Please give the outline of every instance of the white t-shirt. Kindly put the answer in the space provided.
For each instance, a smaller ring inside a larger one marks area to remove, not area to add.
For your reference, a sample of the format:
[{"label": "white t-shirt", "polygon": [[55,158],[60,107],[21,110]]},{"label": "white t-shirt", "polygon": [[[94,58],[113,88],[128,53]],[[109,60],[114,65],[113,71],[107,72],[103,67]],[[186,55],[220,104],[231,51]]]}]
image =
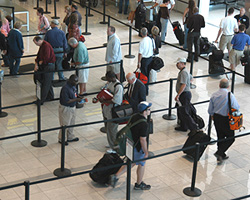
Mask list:
[{"label": "white t-shirt", "polygon": [[[168,5],[168,9],[171,9],[171,6],[175,4],[175,0],[170,0],[170,3]],[[159,7],[163,2],[163,0],[156,0],[156,4],[157,2]]]},{"label": "white t-shirt", "polygon": [[223,35],[233,35],[234,33],[234,29],[238,28],[237,20],[232,16],[228,16],[222,19],[220,24],[220,28],[222,28],[223,32],[222,31]]},{"label": "white t-shirt", "polygon": [[142,58],[148,58],[152,56],[153,56],[153,46],[155,46],[154,41],[154,40],[147,36],[148,37],[145,37],[140,41],[139,46],[139,53],[142,54]]}]

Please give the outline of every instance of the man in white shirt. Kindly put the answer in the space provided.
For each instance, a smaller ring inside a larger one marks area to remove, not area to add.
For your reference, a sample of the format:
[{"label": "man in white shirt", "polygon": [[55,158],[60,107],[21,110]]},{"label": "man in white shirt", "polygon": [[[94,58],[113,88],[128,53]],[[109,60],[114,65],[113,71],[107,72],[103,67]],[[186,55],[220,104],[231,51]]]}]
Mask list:
[{"label": "man in white shirt", "polygon": [[[140,30],[140,33],[143,39],[140,41],[139,45],[138,62],[137,69],[140,69],[142,74],[146,75],[148,78],[149,81],[149,76],[150,70],[149,65],[152,61],[153,51],[153,47],[155,47],[155,45],[154,40],[147,36],[148,30],[147,32],[147,27],[146,29],[145,27]],[[146,85],[146,95],[148,95],[148,85]]]},{"label": "man in white shirt", "polygon": [[228,52],[229,53],[232,48],[231,43],[232,37],[233,39],[234,32],[236,32],[238,31],[238,27],[237,20],[235,19],[233,15],[234,11],[234,8],[230,7],[228,11],[228,16],[222,19],[220,24],[220,28],[218,32],[217,39],[216,37],[215,43],[217,43],[219,38],[222,32],[222,35],[220,39],[219,45],[219,49],[223,51],[224,51],[227,46]]}]

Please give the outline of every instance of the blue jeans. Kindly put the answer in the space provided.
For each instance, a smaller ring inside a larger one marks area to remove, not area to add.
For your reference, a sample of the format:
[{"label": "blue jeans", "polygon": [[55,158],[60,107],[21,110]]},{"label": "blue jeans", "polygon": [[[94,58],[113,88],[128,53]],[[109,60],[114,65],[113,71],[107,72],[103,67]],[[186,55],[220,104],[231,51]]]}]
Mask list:
[{"label": "blue jeans", "polygon": [[168,19],[160,18],[161,26],[161,41],[165,41],[165,38],[167,33]]},{"label": "blue jeans", "polygon": [[[59,54],[55,52],[63,52],[63,48],[53,48],[56,58],[56,63],[55,61],[56,69],[57,70],[63,70],[62,65],[63,57],[63,53],[59,53]],[[63,72],[58,72],[59,80],[64,80],[64,77]],[[53,78],[54,80],[54,76],[53,74]]]},{"label": "blue jeans", "polygon": [[12,56],[13,55],[9,55],[9,59],[10,63],[9,62],[10,66],[9,64],[10,74],[13,75],[17,75],[19,70],[21,58],[17,58]]},{"label": "blue jeans", "polygon": [[[124,10],[124,14],[127,14],[128,12],[128,10],[129,0],[125,0]],[[122,13],[123,1],[124,0],[119,0],[119,9],[118,13]]]},{"label": "blue jeans", "polygon": [[183,48],[186,49],[187,49],[187,42],[188,30],[190,29],[187,28],[187,24],[184,24],[184,35],[185,33],[184,38],[184,43]]}]

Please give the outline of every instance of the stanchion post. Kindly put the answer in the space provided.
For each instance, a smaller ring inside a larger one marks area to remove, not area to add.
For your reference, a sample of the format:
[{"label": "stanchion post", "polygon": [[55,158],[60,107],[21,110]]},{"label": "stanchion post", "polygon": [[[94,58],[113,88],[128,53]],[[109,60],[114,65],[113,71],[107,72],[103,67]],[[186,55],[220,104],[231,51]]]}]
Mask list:
[{"label": "stanchion post", "polygon": [[[120,81],[122,84],[122,78],[126,75],[124,75],[123,64],[123,60],[121,60],[120,63]],[[125,80],[123,80],[123,81],[127,81]]]},{"label": "stanchion post", "polygon": [[72,5],[72,0],[69,0],[69,5]]},{"label": "stanchion post", "polygon": [[[109,36],[107,34],[107,43],[104,43],[103,46],[106,47],[109,40]],[[110,25],[110,16],[108,14],[108,28]]]},{"label": "stanchion post", "polygon": [[236,76],[235,71],[232,71],[232,81],[231,88],[231,92],[234,93],[235,77],[235,74]]},{"label": "stanchion post", "polygon": [[[89,2],[88,7],[88,17],[90,17],[94,16],[94,15],[90,13],[91,8],[90,10],[90,8],[91,4]],[[86,14],[87,16],[87,13]]]},{"label": "stanchion post", "polygon": [[56,4],[56,0],[54,0],[54,15],[55,13],[54,17],[50,17],[53,19],[60,19],[60,17],[57,17],[57,13]]},{"label": "stanchion post", "polygon": [[12,7],[12,15],[13,19],[11,25],[13,26],[10,28],[14,28],[15,20],[15,16],[14,7]]},{"label": "stanchion post", "polygon": [[86,9],[85,22],[85,32],[82,33],[82,35],[91,35],[90,31],[89,33],[88,30],[88,11],[89,1],[87,1],[86,4]]},{"label": "stanchion post", "polygon": [[126,193],[126,200],[130,200],[130,196],[131,184],[131,161],[128,157],[127,164],[127,178]]},{"label": "stanchion post", "polygon": [[45,12],[43,13],[48,14],[52,13],[48,11],[48,0],[46,0],[45,3]]},{"label": "stanchion post", "polygon": [[131,49],[132,35],[132,28],[133,27],[129,26],[129,54],[124,56],[126,58],[133,58],[136,56],[132,55],[131,54]]},{"label": "stanchion post", "polygon": [[169,120],[175,120],[176,118],[176,116],[171,113],[172,111],[171,106],[172,108],[172,99],[173,85],[173,79],[170,78],[170,82],[169,97],[169,113],[162,116],[164,118],[162,119]]},{"label": "stanchion post", "polygon": [[192,180],[191,187],[187,187],[183,189],[183,193],[187,195],[187,196],[196,197],[200,196],[202,193],[200,189],[196,188],[195,187],[195,183],[197,171],[197,164],[199,159],[200,149],[200,145],[199,143],[196,143],[195,147],[196,146],[195,150],[196,150],[194,161],[193,168],[192,176]]},{"label": "stanchion post", "polygon": [[105,21],[106,11],[106,1],[104,0],[103,3],[103,21],[100,22],[100,24],[106,24],[109,23]]},{"label": "stanchion post", "polygon": [[30,198],[28,197],[30,197],[29,193],[30,195],[30,182],[28,181],[24,181],[25,191],[25,200],[29,200]]},{"label": "stanchion post", "polygon": [[[37,6],[33,8],[35,9],[38,9],[39,7],[39,1],[41,0],[37,0]],[[13,18],[14,20],[14,17]]]},{"label": "stanchion post", "polygon": [[[153,157],[154,155],[155,154],[151,151],[149,151],[149,137],[150,133],[148,130],[147,143],[148,153],[148,157]],[[147,121],[149,129],[148,127],[148,129],[149,131],[151,118],[151,112],[150,115],[147,116]],[[153,127],[152,128],[153,130]]]},{"label": "stanchion post", "polygon": [[225,3],[226,4],[225,13],[225,18],[227,15],[228,5],[229,4]]},{"label": "stanchion post", "polygon": [[71,174],[71,170],[66,168],[65,167],[65,138],[66,126],[62,126],[62,130],[61,145],[61,167],[54,170],[53,174],[58,177],[61,177],[66,176]]},{"label": "stanchion post", "polygon": [[[0,80],[0,118],[2,118],[8,116],[8,113],[7,112],[4,112],[2,111],[2,98],[1,98],[1,87],[2,87],[2,81]],[[0,78],[1,79],[1,78]]]}]

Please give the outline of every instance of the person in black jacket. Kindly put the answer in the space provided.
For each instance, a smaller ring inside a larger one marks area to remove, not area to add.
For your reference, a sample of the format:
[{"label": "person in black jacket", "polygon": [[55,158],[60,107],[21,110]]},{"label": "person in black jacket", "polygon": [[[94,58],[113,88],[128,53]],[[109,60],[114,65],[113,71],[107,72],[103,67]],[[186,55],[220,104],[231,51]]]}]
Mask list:
[{"label": "person in black jacket", "polygon": [[128,73],[126,76],[126,78],[129,84],[128,85],[128,90],[125,94],[125,99],[128,100],[129,104],[132,106],[133,110],[134,114],[135,113],[138,111],[137,108],[138,104],[143,101],[146,101],[146,88],[144,84],[138,79],[136,77],[134,73]]},{"label": "person in black jacket", "polygon": [[236,19],[238,23],[238,25],[244,24],[246,26],[246,30],[248,29],[249,25],[249,17],[245,15],[245,8],[242,7],[240,10],[240,14],[234,16],[235,20]]},{"label": "person in black jacket", "polygon": [[[0,31],[0,57],[2,53],[4,56],[7,52],[7,42],[5,37],[4,34],[3,35]],[[0,23],[0,29],[2,25],[2,24],[1,20]],[[1,59],[0,61],[0,67],[1,65]]]}]

